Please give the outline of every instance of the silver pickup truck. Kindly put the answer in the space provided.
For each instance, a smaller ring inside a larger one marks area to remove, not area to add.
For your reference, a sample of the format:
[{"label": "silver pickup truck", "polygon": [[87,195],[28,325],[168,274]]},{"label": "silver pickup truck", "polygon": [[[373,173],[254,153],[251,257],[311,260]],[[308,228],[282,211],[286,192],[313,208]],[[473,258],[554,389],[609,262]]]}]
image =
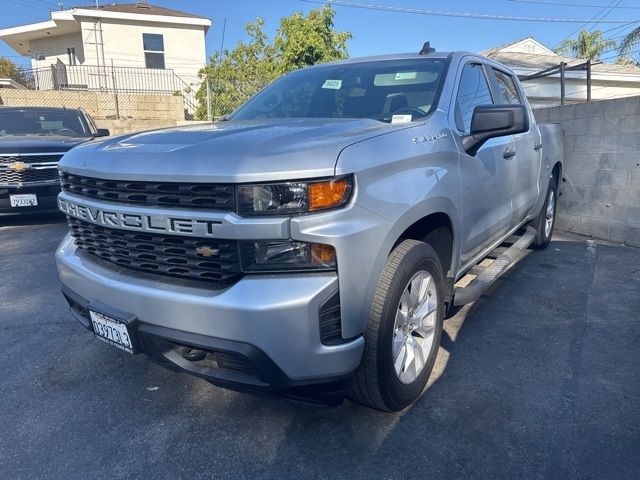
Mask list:
[{"label": "silver pickup truck", "polygon": [[[447,307],[472,302],[531,247],[546,248],[551,238],[562,175],[562,132],[557,125],[537,126],[517,77],[506,67],[475,54],[428,52],[339,61],[298,70],[278,79],[222,121],[212,124],[139,133],[93,142],[70,151],[60,163],[62,191],[57,201],[71,228],[56,254],[63,292],[75,317],[101,340],[130,353],[144,352],[170,367],[195,374],[227,388],[265,391],[297,396],[346,393],[349,398],[385,412],[401,410],[421,396],[433,368]],[[491,266],[481,261],[498,249]]]}]

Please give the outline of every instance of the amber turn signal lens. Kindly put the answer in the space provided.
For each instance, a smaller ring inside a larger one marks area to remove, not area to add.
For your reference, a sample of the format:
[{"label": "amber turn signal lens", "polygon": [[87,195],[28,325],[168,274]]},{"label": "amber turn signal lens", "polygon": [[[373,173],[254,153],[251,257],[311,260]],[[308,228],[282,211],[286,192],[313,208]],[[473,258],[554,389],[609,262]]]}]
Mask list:
[{"label": "amber turn signal lens", "polygon": [[331,268],[335,268],[336,264],[336,253],[334,247],[330,245],[314,243],[315,244],[311,244],[311,250],[312,264],[325,267]]},{"label": "amber turn signal lens", "polygon": [[350,191],[349,184],[345,178],[325,182],[311,183],[308,186],[309,210],[311,211],[330,208],[341,204]]}]

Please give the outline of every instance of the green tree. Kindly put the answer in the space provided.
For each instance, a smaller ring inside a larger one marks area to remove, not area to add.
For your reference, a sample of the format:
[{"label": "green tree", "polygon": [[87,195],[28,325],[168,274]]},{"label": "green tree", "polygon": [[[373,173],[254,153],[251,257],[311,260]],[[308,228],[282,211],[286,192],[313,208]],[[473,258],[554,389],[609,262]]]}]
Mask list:
[{"label": "green tree", "polygon": [[309,65],[347,58],[347,41],[352,37],[349,32],[335,32],[333,20],[336,13],[328,5],[320,9],[313,9],[307,16],[297,13],[282,19],[272,42],[264,32],[264,20],[258,17],[255,22],[247,24],[245,28],[249,38],[247,42],[239,41],[233,50],[225,50],[221,59],[218,52],[211,56],[209,63],[199,74],[203,82],[196,96],[199,103],[195,118],[205,119],[207,115],[207,80],[211,88],[211,105],[213,116],[218,117],[228,114],[277,77],[290,71]]},{"label": "green tree", "polygon": [[619,53],[622,58],[629,57],[631,54],[631,49],[639,43],[640,43],[640,27],[636,27],[635,29],[630,32],[624,37],[620,43],[619,48]]},{"label": "green tree", "polygon": [[616,48],[616,41],[605,39],[602,31],[598,30],[591,31],[581,30],[577,39],[567,39],[555,50],[559,53],[567,53],[577,58],[590,60],[594,61],[598,60],[601,54],[606,51]]},{"label": "green tree", "polygon": [[0,77],[5,78],[10,78],[20,83],[24,84],[25,81],[24,76],[24,72],[22,68],[17,66],[14,62],[9,59],[4,57],[0,57]]}]

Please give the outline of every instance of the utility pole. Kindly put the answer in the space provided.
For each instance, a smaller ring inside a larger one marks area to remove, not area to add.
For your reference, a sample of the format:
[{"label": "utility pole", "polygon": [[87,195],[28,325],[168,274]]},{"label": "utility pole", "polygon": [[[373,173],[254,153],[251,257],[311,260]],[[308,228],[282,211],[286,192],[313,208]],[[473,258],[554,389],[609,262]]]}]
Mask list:
[{"label": "utility pole", "polygon": [[111,59],[111,66],[113,87],[114,97],[115,107],[116,119],[120,119],[119,105],[119,101],[116,82],[116,76],[114,66],[113,59]]},{"label": "utility pole", "polygon": [[561,105],[565,105],[565,93],[566,95],[565,86],[565,66],[566,66],[565,62],[561,62],[560,64],[560,68],[561,90]]},{"label": "utility pole", "polygon": [[587,92],[587,102],[590,102],[592,98],[591,92],[592,88],[592,80],[591,76],[592,72],[591,67],[591,60],[587,60],[586,70]]}]

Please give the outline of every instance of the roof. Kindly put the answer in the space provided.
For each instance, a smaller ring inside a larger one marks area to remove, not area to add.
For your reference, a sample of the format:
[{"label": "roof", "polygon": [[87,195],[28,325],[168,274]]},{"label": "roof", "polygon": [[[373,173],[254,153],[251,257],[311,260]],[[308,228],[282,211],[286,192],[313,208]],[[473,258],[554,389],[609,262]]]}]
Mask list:
[{"label": "roof", "polygon": [[[514,70],[526,71],[532,73],[540,71],[558,65],[563,62],[570,66],[578,65],[586,62],[586,59],[581,59],[565,56],[552,51],[531,37],[528,37],[497,47],[483,51],[481,54],[502,64]],[[640,75],[640,68],[632,65],[625,65],[605,63],[598,63],[594,62],[592,66],[592,73],[604,75]],[[535,53],[527,52],[523,49],[515,48],[518,44],[527,45],[535,45],[537,52]]]},{"label": "roof", "polygon": [[136,2],[138,3],[118,4],[111,4],[101,5],[97,7],[95,5],[89,6],[81,6],[71,7],[71,9],[96,10],[107,12],[128,13],[150,15],[158,15],[175,17],[194,18],[207,18],[201,16],[180,11],[163,7],[156,6],[146,2]]}]

